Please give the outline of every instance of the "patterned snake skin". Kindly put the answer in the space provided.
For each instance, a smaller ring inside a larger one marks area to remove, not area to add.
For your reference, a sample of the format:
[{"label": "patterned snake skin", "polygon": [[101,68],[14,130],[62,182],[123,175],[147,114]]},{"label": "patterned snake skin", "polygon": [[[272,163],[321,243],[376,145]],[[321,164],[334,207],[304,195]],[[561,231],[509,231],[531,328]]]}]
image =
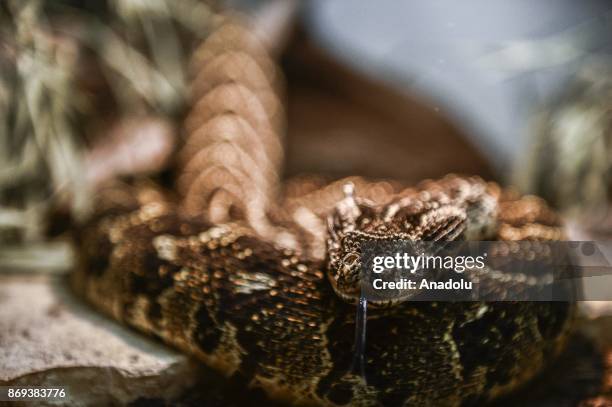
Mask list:
[{"label": "patterned snake skin", "polygon": [[[478,178],[448,176],[438,181],[427,181],[414,188],[405,188],[393,181],[371,182],[358,177],[327,183],[314,176],[280,182],[282,106],[276,96],[280,81],[273,65],[244,25],[227,20],[200,46],[193,59],[193,108],[186,120],[186,138],[178,157],[177,195],[147,181],[129,185],[116,183],[100,190],[96,213],[78,233],[80,264],[72,277],[74,289],[102,312],[178,348],[226,375],[240,375],[249,386],[262,388],[270,398],[298,405],[461,405],[488,400],[510,391],[527,381],[560,352],[572,321],[573,306],[562,302],[435,303],[407,301],[368,311],[365,368],[368,380],[351,372],[355,329],[355,309],[350,293],[357,283],[347,278],[348,257],[339,253],[347,247],[350,232],[402,233],[412,239],[455,238],[461,234],[483,240],[557,240],[563,237],[558,217],[538,198],[516,196]],[[472,207],[486,208],[480,217],[473,217]]]}]

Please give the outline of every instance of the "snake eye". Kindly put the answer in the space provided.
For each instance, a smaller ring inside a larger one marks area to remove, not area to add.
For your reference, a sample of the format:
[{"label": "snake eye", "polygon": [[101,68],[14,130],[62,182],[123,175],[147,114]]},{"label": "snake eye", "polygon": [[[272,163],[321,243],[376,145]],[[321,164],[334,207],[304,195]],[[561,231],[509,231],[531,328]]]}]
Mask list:
[{"label": "snake eye", "polygon": [[354,253],[350,253],[346,255],[345,255],[342,261],[345,266],[352,267],[359,261],[360,257],[358,254]]}]

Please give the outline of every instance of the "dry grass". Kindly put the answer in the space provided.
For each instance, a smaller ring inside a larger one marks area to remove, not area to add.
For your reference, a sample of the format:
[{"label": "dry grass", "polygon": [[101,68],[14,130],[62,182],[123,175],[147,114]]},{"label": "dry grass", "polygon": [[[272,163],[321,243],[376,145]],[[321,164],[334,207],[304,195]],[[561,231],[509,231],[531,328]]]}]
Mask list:
[{"label": "dry grass", "polygon": [[[75,219],[84,218],[90,207],[90,190],[85,178],[83,154],[87,146],[86,130],[96,119],[97,95],[84,91],[81,85],[84,74],[82,65],[83,55],[91,55],[98,73],[112,95],[112,111],[118,116],[152,113],[171,118],[184,109],[186,102],[186,61],[190,45],[207,34],[214,19],[214,13],[208,5],[194,0],[112,0],[104,13],[94,13],[90,10],[71,7],[60,1],[46,2],[39,0],[10,0],[0,6],[0,270],[15,269],[67,269],[70,265],[70,257],[58,242],[48,242],[45,235],[50,210],[60,208],[67,209]],[[44,258],[56,259],[45,263]]]}]

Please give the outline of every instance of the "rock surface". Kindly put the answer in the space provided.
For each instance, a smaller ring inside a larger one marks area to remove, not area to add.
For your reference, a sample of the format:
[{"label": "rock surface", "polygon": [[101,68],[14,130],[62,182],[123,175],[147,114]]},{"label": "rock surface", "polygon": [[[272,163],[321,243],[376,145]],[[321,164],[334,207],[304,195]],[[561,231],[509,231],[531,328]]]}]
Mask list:
[{"label": "rock surface", "polygon": [[63,278],[40,276],[0,276],[0,385],[41,386],[52,387],[65,385],[68,396],[65,405],[121,405],[140,398],[172,399],[184,392],[198,377],[199,365],[188,358],[137,333],[123,327],[101,315],[73,296]]}]

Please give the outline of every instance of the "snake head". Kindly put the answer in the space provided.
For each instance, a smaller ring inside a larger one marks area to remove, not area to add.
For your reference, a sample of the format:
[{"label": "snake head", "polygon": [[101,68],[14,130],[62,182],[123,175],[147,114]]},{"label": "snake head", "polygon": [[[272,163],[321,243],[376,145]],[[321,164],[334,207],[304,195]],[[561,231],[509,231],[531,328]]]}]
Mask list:
[{"label": "snake head", "polygon": [[[344,198],[336,206],[332,214],[328,217],[327,266],[328,278],[336,294],[342,299],[350,303],[358,303],[361,292],[362,260],[362,245],[367,242],[401,241],[410,241],[486,240],[492,238],[496,230],[497,196],[483,180],[454,177],[409,192],[384,205],[377,205],[370,201],[355,196],[354,186],[350,183],[344,186]],[[390,301],[386,301],[382,304],[370,301],[372,305],[388,306],[409,299],[402,296]]]}]

